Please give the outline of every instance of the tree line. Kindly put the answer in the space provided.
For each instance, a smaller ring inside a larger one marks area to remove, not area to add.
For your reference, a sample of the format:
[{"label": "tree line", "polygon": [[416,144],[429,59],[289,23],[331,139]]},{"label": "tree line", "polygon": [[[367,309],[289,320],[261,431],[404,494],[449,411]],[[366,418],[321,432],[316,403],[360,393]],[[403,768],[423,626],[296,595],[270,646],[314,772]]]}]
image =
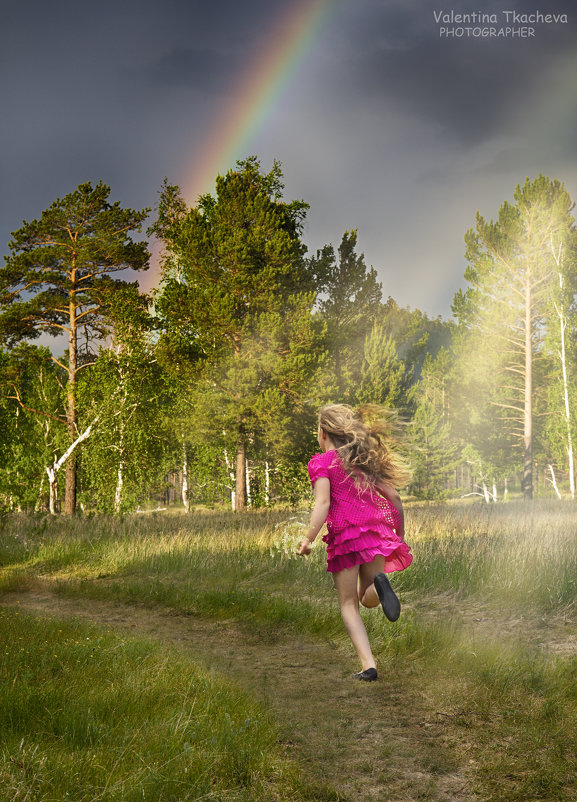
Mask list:
[{"label": "tree line", "polygon": [[[398,411],[404,423],[404,448],[415,473],[409,491],[417,499],[477,494],[491,502],[516,492],[529,500],[536,492],[575,497],[575,465],[577,242],[572,200],[561,182],[540,176],[516,187],[512,202],[503,203],[494,221],[478,216],[466,235],[467,287],[455,293],[451,322],[400,306],[391,297],[385,299],[376,272],[358,251],[357,231],[345,231],[337,248],[327,244],[309,256],[301,238],[308,208],[304,201],[285,201],[281,164],[264,173],[254,156],[216,180],[216,193],[203,195],[189,208],[178,187],[164,183],[148,234],[163,243],[160,286],[147,295],[123,271],[149,268],[150,253],[140,233],[151,210],[131,210],[111,202],[108,185],[84,183],[13,233],[0,275],[0,505],[7,509],[92,510],[124,513],[163,498],[169,483],[177,486],[182,505],[228,503],[235,509],[298,501],[307,490],[306,461],[316,449],[316,412],[323,403],[378,404]],[[60,357],[33,342],[43,333],[66,336],[67,350]]]}]

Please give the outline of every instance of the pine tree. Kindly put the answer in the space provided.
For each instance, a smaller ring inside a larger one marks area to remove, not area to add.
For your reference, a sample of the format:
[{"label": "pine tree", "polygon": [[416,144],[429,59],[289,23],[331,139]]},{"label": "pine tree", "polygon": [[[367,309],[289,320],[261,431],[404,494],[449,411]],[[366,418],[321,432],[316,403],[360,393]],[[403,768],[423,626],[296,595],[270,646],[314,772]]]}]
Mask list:
[{"label": "pine tree", "polygon": [[364,357],[360,372],[359,382],[354,391],[354,404],[374,403],[396,410],[407,411],[412,393],[410,386],[410,376],[407,372],[404,362],[398,358],[396,346],[392,338],[388,335],[384,323],[374,324],[372,330],[366,338],[364,348]]},{"label": "pine tree", "polygon": [[323,389],[324,396],[318,398],[320,402],[329,401],[352,402],[364,355],[364,344],[381,312],[382,289],[374,268],[367,269],[363,255],[356,254],[357,232],[353,230],[344,233],[336,256],[332,245],[324,246],[310,261],[310,266],[319,294],[317,302],[318,313],[326,328],[326,348],[328,356],[327,369],[319,378],[319,384]]},{"label": "pine tree", "polygon": [[478,213],[475,228],[466,233],[468,267],[465,276],[470,285],[465,293],[458,292],[452,308],[461,325],[460,344],[464,380],[472,386],[475,382],[474,372],[484,373],[484,381],[477,385],[480,394],[470,394],[469,406],[486,407],[481,417],[488,418],[488,410],[491,406],[500,423],[503,436],[515,439],[522,449],[522,486],[525,499],[532,499],[535,434],[534,425],[539,386],[534,379],[542,352],[543,340],[550,322],[547,315],[547,307],[555,276],[555,266],[550,243],[573,227],[570,197],[560,182],[539,175],[534,181],[526,180],[523,186],[517,186],[514,195],[515,205],[506,202],[501,206],[497,221],[488,222]]},{"label": "pine tree", "polygon": [[430,499],[442,497],[446,492],[446,484],[459,462],[459,448],[452,429],[452,416],[449,381],[452,364],[452,354],[446,349],[442,348],[434,359],[429,353],[424,362],[420,381],[414,389],[416,407],[411,426],[413,450],[411,461],[414,468],[412,490],[417,497]]},{"label": "pine tree", "polygon": [[25,339],[34,339],[45,333],[53,335],[66,334],[68,341],[67,357],[56,361],[67,374],[66,399],[66,426],[68,442],[66,466],[65,513],[73,514],[76,507],[76,453],[73,447],[79,440],[77,401],[77,380],[79,372],[94,361],[94,342],[106,336],[105,318],[111,295],[126,282],[111,278],[112,274],[127,269],[142,270],[148,267],[148,251],[145,243],[132,241],[130,234],[139,231],[148,210],[139,212],[121,208],[118,203],[109,204],[110,188],[101,182],[94,187],[89,183],[80,184],[75,191],[56,201],[36,220],[25,222],[13,235],[9,245],[11,253],[0,273],[0,338],[9,347]]},{"label": "pine tree", "polygon": [[312,306],[313,280],[303,257],[305,250],[300,238],[306,206],[302,201],[282,202],[282,173],[278,162],[268,174],[261,174],[258,161],[254,157],[237,164],[237,169],[217,178],[215,196],[203,196],[196,207],[187,210],[176,187],[165,186],[162,192],[158,219],[152,230],[163,240],[166,250],[163,287],[156,301],[157,311],[168,340],[181,347],[182,359],[197,364],[198,407],[211,410],[213,439],[221,438],[235,481],[236,509],[243,509],[246,497],[246,456],[259,430],[258,399],[272,380],[287,346],[262,348],[280,326],[290,333],[301,317],[301,306]]}]

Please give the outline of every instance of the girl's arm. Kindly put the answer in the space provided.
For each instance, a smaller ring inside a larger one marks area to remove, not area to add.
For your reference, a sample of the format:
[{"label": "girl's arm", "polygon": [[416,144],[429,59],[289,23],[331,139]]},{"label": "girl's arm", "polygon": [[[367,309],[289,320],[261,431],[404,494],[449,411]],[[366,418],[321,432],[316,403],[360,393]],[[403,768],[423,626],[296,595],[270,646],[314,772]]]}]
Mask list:
[{"label": "girl's arm", "polygon": [[314,484],[315,503],[312,511],[309,525],[306,530],[305,536],[301,542],[298,552],[299,555],[306,555],[310,553],[311,546],[327,517],[330,505],[330,480],[326,477],[319,477]]},{"label": "girl's arm", "polygon": [[399,512],[401,520],[401,527],[399,532],[397,533],[404,542],[404,513],[401,498],[396,489],[391,485],[381,480],[377,484],[377,489],[381,495],[391,502],[391,503]]}]

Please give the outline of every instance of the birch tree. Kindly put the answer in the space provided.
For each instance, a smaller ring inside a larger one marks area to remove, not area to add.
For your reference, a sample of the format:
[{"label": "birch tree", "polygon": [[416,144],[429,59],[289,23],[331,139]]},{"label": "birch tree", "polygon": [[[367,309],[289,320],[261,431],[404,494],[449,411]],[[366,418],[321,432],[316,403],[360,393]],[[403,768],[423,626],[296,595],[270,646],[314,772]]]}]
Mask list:
[{"label": "birch tree", "polygon": [[148,312],[148,297],[140,293],[136,284],[128,284],[117,290],[110,302],[107,320],[109,339],[107,347],[101,350],[94,366],[84,374],[79,386],[79,398],[82,410],[82,420],[90,421],[97,417],[98,423],[83,456],[82,468],[83,494],[89,504],[94,497],[99,508],[118,514],[135,507],[137,502],[150,491],[158,480],[164,454],[168,447],[168,433],[164,425],[164,410],[170,399],[168,380],[156,357],[154,340],[150,335],[153,322]]},{"label": "birch tree", "polygon": [[[8,508],[29,510],[45,508],[48,495],[48,469],[66,448],[65,379],[62,370],[53,362],[48,348],[22,343],[7,352],[0,352],[0,497]],[[57,482],[52,488],[53,496],[51,506],[55,509],[57,502]]]},{"label": "birch tree", "polygon": [[[576,422],[575,405],[577,399],[575,369],[577,350],[575,335],[577,328],[577,318],[575,304],[577,293],[577,239],[575,227],[563,238],[551,239],[550,246],[555,266],[555,274],[550,301],[551,326],[548,333],[547,344],[551,352],[554,365],[551,378],[552,389],[550,394],[551,414],[548,421],[547,430],[554,454],[566,463],[569,482],[569,491],[571,498],[575,499],[574,431]],[[548,467],[551,481],[557,495],[560,495],[551,463]]]}]

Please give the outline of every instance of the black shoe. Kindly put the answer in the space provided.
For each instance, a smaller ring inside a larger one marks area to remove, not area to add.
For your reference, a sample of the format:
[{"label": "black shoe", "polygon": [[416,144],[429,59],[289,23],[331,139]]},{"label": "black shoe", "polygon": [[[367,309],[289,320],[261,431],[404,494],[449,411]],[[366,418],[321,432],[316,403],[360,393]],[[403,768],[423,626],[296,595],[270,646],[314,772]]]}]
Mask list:
[{"label": "black shoe", "polygon": [[378,676],[377,669],[375,668],[370,668],[360,672],[353,674],[353,677],[358,680],[365,681],[369,682],[377,680]]},{"label": "black shoe", "polygon": [[401,609],[400,603],[390,584],[388,579],[384,573],[378,573],[375,577],[374,582],[385,616],[391,621],[396,621],[399,617]]}]

